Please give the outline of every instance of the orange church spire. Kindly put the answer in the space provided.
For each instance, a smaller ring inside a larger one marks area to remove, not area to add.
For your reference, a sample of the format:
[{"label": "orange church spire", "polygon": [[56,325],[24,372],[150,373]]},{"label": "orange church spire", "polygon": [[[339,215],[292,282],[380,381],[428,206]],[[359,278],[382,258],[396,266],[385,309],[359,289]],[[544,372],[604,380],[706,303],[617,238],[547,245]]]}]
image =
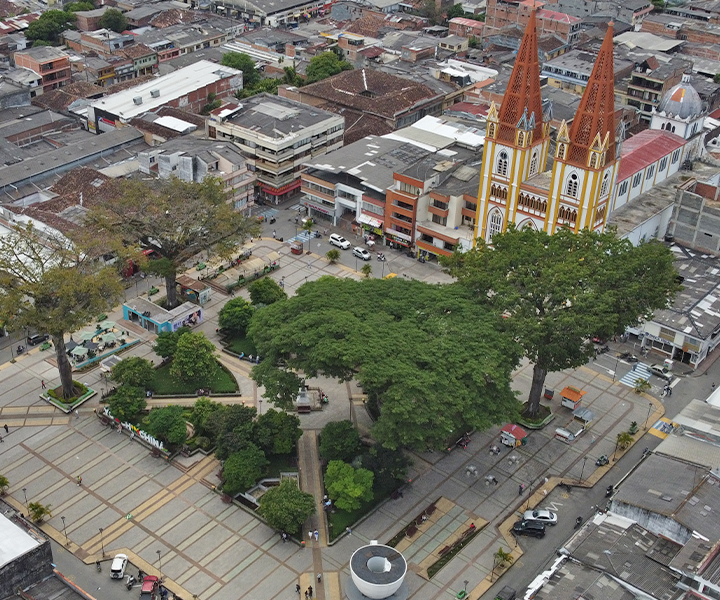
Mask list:
[{"label": "orange church spire", "polygon": [[569,133],[570,144],[567,154],[567,162],[583,167],[601,168],[603,161],[593,159],[591,151],[606,156],[610,161],[615,159],[615,122],[613,48],[613,23],[610,22],[591,75]]},{"label": "orange church spire", "polygon": [[543,123],[542,104],[540,88],[540,78],[535,8],[533,7],[518,51],[512,73],[502,102],[499,116],[498,141],[515,144],[517,127],[521,127],[527,131],[533,131],[534,141],[542,138]]}]

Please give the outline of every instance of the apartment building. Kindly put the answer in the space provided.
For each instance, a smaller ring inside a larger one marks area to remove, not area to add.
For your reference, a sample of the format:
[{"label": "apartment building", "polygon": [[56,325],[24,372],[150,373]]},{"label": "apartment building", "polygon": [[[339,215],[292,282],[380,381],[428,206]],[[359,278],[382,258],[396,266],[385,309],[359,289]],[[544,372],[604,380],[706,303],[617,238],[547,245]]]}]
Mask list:
[{"label": "apartment building", "polygon": [[234,103],[227,104],[212,112],[206,123],[207,135],[211,138],[234,142],[248,160],[250,167],[257,175],[259,191],[262,196],[278,203],[301,186],[301,174],[307,161],[342,147],[344,130],[344,117],[285,98],[266,94],[260,94],[244,100],[242,104]]},{"label": "apartment building", "polygon": [[579,38],[581,19],[572,15],[543,8],[538,8],[531,2],[515,0],[488,0],[484,32],[487,36],[490,30],[499,30],[510,26],[525,27],[529,21],[531,12],[535,10],[538,34],[554,34],[561,38],[568,46],[577,42]]},{"label": "apartment building", "polygon": [[623,100],[627,104],[636,108],[642,120],[649,122],[652,116],[653,109],[658,106],[663,95],[682,80],[684,72],[692,66],[691,62],[674,58],[666,63],[660,63],[654,57],[637,66],[631,74]]},{"label": "apartment building", "polygon": [[71,68],[68,54],[57,48],[46,46],[40,46],[16,52],[14,56],[16,66],[20,68],[28,68],[42,78],[42,87],[44,92],[64,86],[71,81]]}]

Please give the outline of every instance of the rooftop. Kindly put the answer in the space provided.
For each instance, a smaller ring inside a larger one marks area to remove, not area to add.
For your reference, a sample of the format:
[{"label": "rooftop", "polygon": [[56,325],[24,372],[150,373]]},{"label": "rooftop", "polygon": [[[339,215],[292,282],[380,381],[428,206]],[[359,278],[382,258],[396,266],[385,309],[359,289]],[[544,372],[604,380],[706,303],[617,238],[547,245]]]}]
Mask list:
[{"label": "rooftop", "polygon": [[15,53],[17,55],[27,55],[39,62],[44,62],[61,59],[62,58],[68,57],[68,54],[58,48],[47,46],[38,46],[24,49]]},{"label": "rooftop", "polygon": [[33,549],[40,545],[43,542],[29,533],[13,522],[4,515],[0,513],[0,569],[4,566]]},{"label": "rooftop", "polygon": [[671,153],[675,150],[682,147],[686,142],[682,137],[667,131],[646,129],[624,141],[622,148],[620,167],[618,172],[617,181],[619,183],[627,179],[636,173]]},{"label": "rooftop", "polygon": [[684,41],[665,38],[651,33],[642,31],[636,32],[628,31],[617,36],[613,39],[615,44],[624,44],[631,48],[638,48],[661,52],[668,52],[682,45]]},{"label": "rooftop", "polygon": [[552,574],[547,582],[534,596],[534,600],[576,600],[580,598],[602,598],[602,600],[635,600],[636,596],[609,576],[592,568],[570,561],[565,560]]},{"label": "rooftop", "polygon": [[[187,95],[193,91],[225,78],[232,77],[241,77],[241,71],[203,60],[200,60],[182,69],[158,78],[154,78],[144,83],[106,97],[91,105],[125,120],[129,120],[143,113],[151,111],[177,98]],[[134,103],[134,98],[142,98],[142,103],[138,105]],[[150,94],[155,90],[161,91],[156,98]],[[235,86],[240,88],[240,78]]]}]

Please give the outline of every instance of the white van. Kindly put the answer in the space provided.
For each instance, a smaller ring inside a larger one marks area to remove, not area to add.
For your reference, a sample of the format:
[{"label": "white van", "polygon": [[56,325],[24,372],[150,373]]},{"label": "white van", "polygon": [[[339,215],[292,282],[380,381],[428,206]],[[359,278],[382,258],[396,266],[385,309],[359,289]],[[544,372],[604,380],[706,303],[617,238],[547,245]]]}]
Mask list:
[{"label": "white van", "polygon": [[114,558],[111,565],[111,578],[116,579],[122,579],[128,562],[128,557],[124,554],[117,554]]},{"label": "white van", "polygon": [[342,236],[338,234],[331,234],[329,237],[329,243],[342,249],[345,250],[349,249],[351,245],[349,241]]}]

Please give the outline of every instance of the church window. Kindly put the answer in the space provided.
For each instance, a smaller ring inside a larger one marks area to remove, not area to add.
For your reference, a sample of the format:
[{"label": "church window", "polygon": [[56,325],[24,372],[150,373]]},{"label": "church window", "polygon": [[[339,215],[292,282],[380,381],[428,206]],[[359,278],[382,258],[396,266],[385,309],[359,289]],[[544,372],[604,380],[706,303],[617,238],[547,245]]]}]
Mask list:
[{"label": "church window", "polygon": [[675,125],[673,125],[671,129],[672,133],[675,133]]},{"label": "church window", "polygon": [[665,170],[667,165],[667,157],[663,157],[660,162],[659,167],[659,172],[661,172]]},{"label": "church window", "polygon": [[577,199],[578,193],[578,177],[576,173],[572,173],[568,178],[566,182],[565,191],[566,195],[570,196]]},{"label": "church window", "polygon": [[638,173],[633,177],[632,186],[633,188],[637,187],[641,182],[642,178],[642,173]]},{"label": "church window", "polygon": [[598,164],[598,154],[594,152],[590,152],[589,167],[592,168],[597,168]]},{"label": "church window", "polygon": [[491,240],[494,235],[500,233],[502,230],[502,216],[500,212],[496,211],[490,215],[489,240]]},{"label": "church window", "polygon": [[646,175],[646,178],[650,178],[653,177],[655,168],[655,165],[653,164],[648,167]]},{"label": "church window", "polygon": [[605,196],[608,192],[609,185],[610,181],[610,174],[606,173],[603,178],[601,186],[600,194],[601,196]]},{"label": "church window", "polygon": [[517,145],[522,147],[525,146],[525,139],[526,133],[522,131],[518,131],[517,136]]},{"label": "church window", "polygon": [[680,150],[678,149],[672,154],[672,158],[671,160],[672,164],[676,164],[678,162],[680,154]]},{"label": "church window", "polygon": [[505,151],[501,151],[499,155],[497,160],[496,171],[499,174],[503,176],[507,176],[508,168],[508,156]]},{"label": "church window", "polygon": [[556,158],[560,159],[564,159],[566,158],[567,148],[567,144],[563,143],[558,143],[557,148]]},{"label": "church window", "polygon": [[495,131],[496,127],[495,123],[489,123],[488,126],[488,137],[494,138],[495,136]]},{"label": "church window", "polygon": [[620,196],[624,195],[627,191],[628,187],[628,183],[629,182],[626,181],[622,182],[619,188],[619,194]]},{"label": "church window", "polygon": [[694,123],[691,129],[691,135],[694,135],[697,131],[698,126],[697,122],[695,123]]},{"label": "church window", "polygon": [[530,176],[535,175],[538,171],[538,153],[534,152],[530,160],[529,173]]}]

